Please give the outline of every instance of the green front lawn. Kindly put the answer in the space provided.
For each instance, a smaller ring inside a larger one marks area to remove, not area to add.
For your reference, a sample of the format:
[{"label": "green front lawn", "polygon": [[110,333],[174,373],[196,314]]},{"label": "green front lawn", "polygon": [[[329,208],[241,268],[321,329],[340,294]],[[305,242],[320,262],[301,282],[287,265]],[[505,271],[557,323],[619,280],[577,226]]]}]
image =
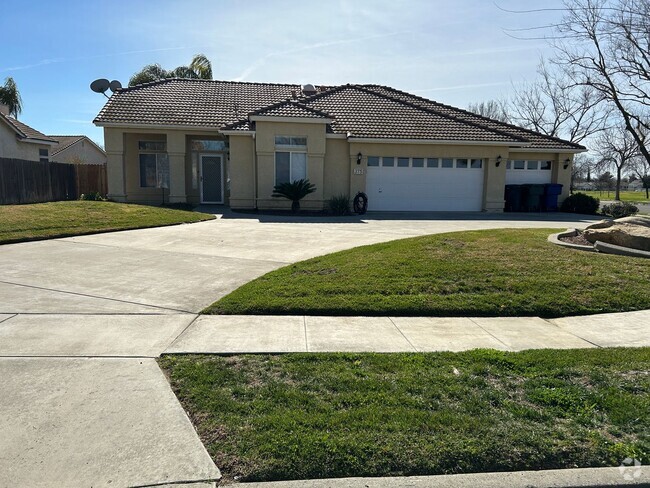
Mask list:
[{"label": "green front lawn", "polygon": [[140,205],[90,201],[64,201],[59,202],[19,205],[0,205],[0,244],[30,240],[79,235],[101,232],[162,226],[214,219],[213,215],[167,208]]},{"label": "green front lawn", "polygon": [[214,314],[277,314],[403,316],[536,316],[548,317],[626,311],[650,308],[650,260],[585,252],[560,247],[547,242],[547,236],[557,229],[508,229],[441,234],[408,239],[361,247],[300,262],[269,273],[241,287],[209,307],[203,312]]},{"label": "green front lawn", "polygon": [[159,360],[209,452],[227,480],[257,481],[360,476],[385,476],[609,466],[618,466],[628,455],[646,465],[650,460],[649,414],[650,410],[650,348],[635,349],[541,350],[510,353],[487,350],[452,353],[377,354],[309,354],[220,356],[164,356]]},{"label": "green front lawn", "polygon": [[[637,192],[633,191],[620,191],[620,200],[624,201],[642,203],[646,203],[650,204],[650,200],[646,198],[645,190]],[[575,193],[584,193],[593,197],[599,198],[601,201],[605,201],[614,200],[615,196],[615,191],[588,191],[576,190]]]}]

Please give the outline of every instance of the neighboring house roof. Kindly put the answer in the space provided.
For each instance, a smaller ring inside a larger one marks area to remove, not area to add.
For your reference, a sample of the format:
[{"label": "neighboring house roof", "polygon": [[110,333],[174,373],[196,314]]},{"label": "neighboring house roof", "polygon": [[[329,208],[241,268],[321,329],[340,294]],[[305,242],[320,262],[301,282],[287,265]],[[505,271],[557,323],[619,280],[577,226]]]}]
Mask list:
[{"label": "neighboring house roof", "polygon": [[105,154],[105,151],[88,137],[83,135],[74,136],[64,135],[48,135],[48,137],[58,142],[50,151],[50,156],[55,156],[65,150],[82,141],[88,142],[94,146],[97,150],[104,154]]},{"label": "neighboring house roof", "polygon": [[3,120],[17,135],[20,140],[24,142],[29,142],[43,144],[56,144],[55,140],[32,128],[12,117],[0,113],[0,120]]},{"label": "neighboring house roof", "polygon": [[302,97],[300,85],[201,80],[168,79],[119,90],[113,94],[95,120],[97,125],[136,125],[206,127],[242,131],[254,130],[253,116],[301,117],[317,117],[333,119],[327,131],[358,138],[427,140],[496,143],[550,150],[585,150],[583,146],[494,120],[381,85],[344,85],[333,87],[317,87],[317,94]]}]

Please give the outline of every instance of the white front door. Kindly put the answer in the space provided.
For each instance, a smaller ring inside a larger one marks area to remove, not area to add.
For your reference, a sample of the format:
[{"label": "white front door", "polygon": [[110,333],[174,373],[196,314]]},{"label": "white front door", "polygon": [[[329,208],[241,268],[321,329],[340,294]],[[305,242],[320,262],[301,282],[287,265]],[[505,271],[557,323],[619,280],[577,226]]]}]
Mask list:
[{"label": "white front door", "polygon": [[200,173],[201,191],[201,203],[224,204],[224,176],[223,159],[221,155],[213,154],[200,154]]}]

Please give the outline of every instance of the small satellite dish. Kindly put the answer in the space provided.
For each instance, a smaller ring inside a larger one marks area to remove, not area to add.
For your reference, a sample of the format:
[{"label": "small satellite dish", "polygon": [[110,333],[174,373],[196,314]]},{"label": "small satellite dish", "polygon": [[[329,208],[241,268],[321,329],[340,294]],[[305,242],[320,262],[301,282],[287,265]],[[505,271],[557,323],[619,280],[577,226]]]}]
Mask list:
[{"label": "small satellite dish", "polygon": [[113,92],[113,93],[122,88],[122,85],[119,80],[112,80],[109,85],[110,90]]},{"label": "small satellite dish", "polygon": [[90,87],[93,92],[100,93],[104,93],[109,89],[110,85],[110,84],[109,80],[105,79],[97,79],[90,84]]}]

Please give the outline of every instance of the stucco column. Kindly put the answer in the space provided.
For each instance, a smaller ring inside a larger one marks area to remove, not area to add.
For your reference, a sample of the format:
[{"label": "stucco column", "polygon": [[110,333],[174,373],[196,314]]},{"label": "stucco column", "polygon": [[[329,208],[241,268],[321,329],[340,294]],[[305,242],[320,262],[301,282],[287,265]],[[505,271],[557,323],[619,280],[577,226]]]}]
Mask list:
[{"label": "stucco column", "polygon": [[187,201],[186,188],[185,168],[186,150],[185,133],[178,131],[166,132],[167,142],[167,151],[169,160],[170,172],[169,203],[184,203]]},{"label": "stucco column", "polygon": [[484,184],[483,203],[482,207],[483,211],[493,213],[499,213],[504,211],[505,201],[504,196],[505,188],[506,170],[508,155],[506,154],[501,156],[501,161],[497,167],[497,158],[484,158]]},{"label": "stucco column", "polygon": [[107,158],[106,168],[107,172],[108,198],[119,202],[123,202],[127,201],[125,178],[124,134],[121,130],[110,128],[104,128],[104,135]]},{"label": "stucco column", "polygon": [[[563,184],[562,192],[557,201],[561,204],[563,200],[570,195],[570,190],[572,166],[572,155],[564,154],[558,154],[554,162],[553,160],[552,177],[552,183]],[[567,159],[570,160],[566,169],[564,167],[567,163]]]}]

